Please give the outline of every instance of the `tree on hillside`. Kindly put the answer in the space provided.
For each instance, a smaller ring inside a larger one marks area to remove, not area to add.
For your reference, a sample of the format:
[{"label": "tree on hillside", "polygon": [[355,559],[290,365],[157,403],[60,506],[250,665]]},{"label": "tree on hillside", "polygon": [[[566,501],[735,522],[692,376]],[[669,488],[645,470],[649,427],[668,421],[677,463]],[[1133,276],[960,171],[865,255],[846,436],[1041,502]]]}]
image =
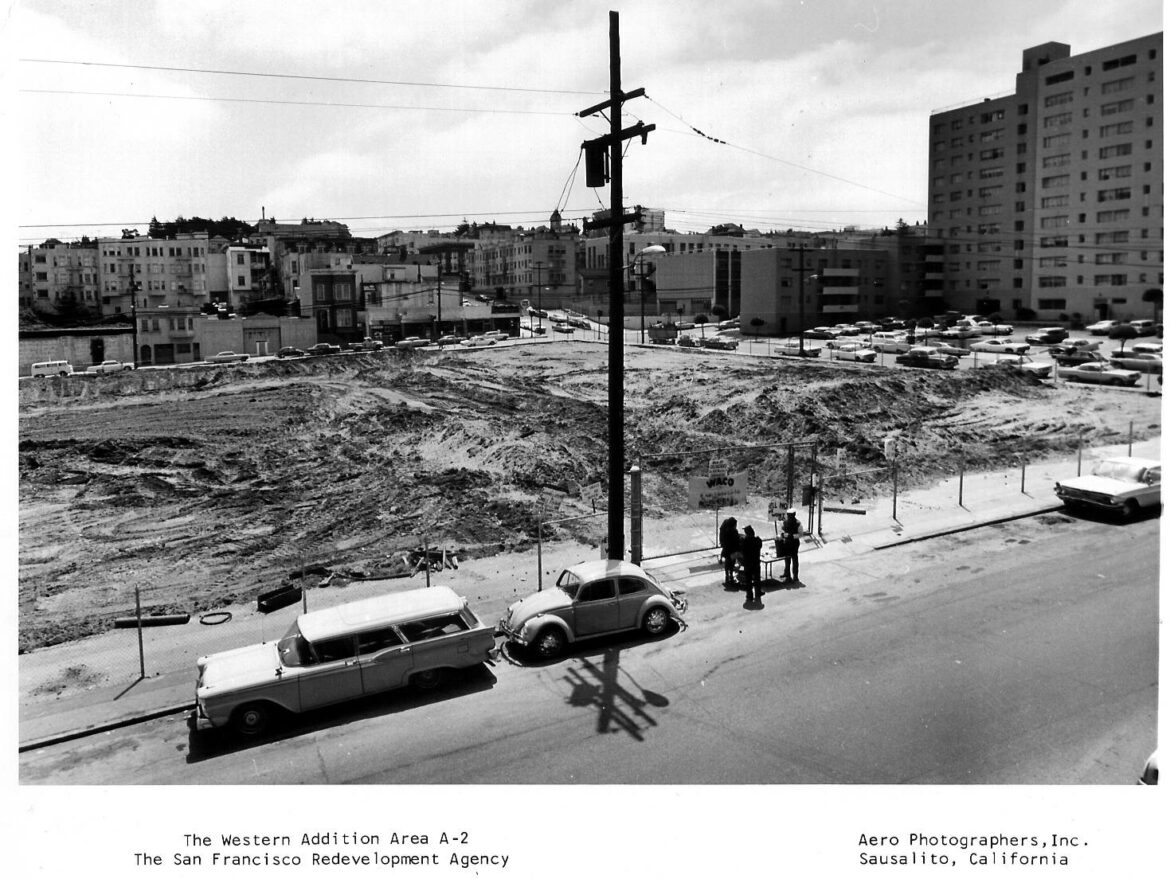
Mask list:
[{"label": "tree on hillside", "polygon": [[1125,342],[1137,337],[1138,333],[1136,328],[1129,324],[1121,324],[1111,329],[1108,335],[1110,339],[1121,341],[1121,351],[1125,350]]}]

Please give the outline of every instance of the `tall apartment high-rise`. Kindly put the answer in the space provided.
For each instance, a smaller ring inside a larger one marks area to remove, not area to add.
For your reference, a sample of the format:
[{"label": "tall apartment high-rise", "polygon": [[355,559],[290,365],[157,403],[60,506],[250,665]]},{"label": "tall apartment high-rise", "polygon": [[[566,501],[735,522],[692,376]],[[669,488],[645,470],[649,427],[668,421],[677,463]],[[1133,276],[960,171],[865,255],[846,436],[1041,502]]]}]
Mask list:
[{"label": "tall apartment high-rise", "polygon": [[930,120],[929,181],[929,227],[944,242],[943,291],[949,307],[1023,319],[1032,311],[1040,321],[1080,315],[1085,319],[1151,317],[1163,284],[1163,141],[1161,32],[1074,56],[1067,44],[1052,42],[1025,50],[1014,93],[932,113]]}]

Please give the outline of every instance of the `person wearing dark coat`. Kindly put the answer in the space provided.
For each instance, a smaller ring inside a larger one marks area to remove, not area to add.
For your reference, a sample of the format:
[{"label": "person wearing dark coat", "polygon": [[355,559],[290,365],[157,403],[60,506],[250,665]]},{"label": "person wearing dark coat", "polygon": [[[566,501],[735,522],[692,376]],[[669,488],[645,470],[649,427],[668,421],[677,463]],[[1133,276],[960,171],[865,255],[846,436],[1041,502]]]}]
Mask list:
[{"label": "person wearing dark coat", "polygon": [[733,517],[729,517],[720,525],[719,538],[721,552],[720,556],[724,563],[725,581],[725,586],[734,586],[734,573],[735,565],[740,558],[741,540],[737,525],[737,520]]},{"label": "person wearing dark coat", "polygon": [[800,537],[802,529],[795,509],[787,509],[786,515],[781,525],[781,534],[780,551],[785,561],[785,569],[782,581],[786,582],[799,580],[799,559]]},{"label": "person wearing dark coat", "polygon": [[746,582],[747,599],[749,602],[759,600],[762,596],[762,589],[760,579],[762,539],[756,535],[751,525],[745,526],[741,549]]}]

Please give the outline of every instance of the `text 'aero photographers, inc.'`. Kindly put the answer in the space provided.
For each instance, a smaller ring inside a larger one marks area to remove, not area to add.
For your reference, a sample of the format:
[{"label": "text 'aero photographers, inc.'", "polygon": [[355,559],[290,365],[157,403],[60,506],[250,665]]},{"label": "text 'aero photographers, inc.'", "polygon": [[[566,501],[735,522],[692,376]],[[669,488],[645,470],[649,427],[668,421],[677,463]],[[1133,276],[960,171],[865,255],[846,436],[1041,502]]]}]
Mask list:
[{"label": "text 'aero photographers, inc.'", "polygon": [[426,834],[393,832],[389,834],[340,832],[303,833],[298,837],[286,834],[220,834],[216,836],[192,833],[182,834],[182,850],[165,853],[138,851],[132,853],[134,866],[287,867],[316,866],[431,867],[443,865],[463,869],[492,867],[505,870],[511,858],[509,854],[492,851],[475,850],[469,832],[460,830]]},{"label": "text 'aero photographers, inc.'", "polygon": [[904,838],[894,835],[869,835],[862,833],[859,839],[859,862],[863,865],[954,865],[960,863],[972,866],[985,866],[1010,864],[1026,866],[1067,866],[1074,850],[1085,847],[1088,843],[1075,836],[1067,836],[1054,833],[1047,836],[1029,834],[1016,836],[1004,834],[966,835],[910,833]]}]

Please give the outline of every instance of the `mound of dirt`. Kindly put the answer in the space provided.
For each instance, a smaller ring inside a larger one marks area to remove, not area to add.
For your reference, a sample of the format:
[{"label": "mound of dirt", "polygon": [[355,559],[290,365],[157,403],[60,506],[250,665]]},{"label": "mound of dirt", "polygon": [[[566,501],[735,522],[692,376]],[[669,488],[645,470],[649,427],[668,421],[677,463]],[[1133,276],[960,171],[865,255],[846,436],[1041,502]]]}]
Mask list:
[{"label": "mound of dirt", "polygon": [[[543,496],[554,490],[576,498],[582,485],[607,482],[607,352],[602,345],[567,343],[436,353],[412,352],[243,364],[239,367],[131,372],[99,382],[56,380],[22,388],[20,414],[20,647],[23,651],[107,629],[115,618],[132,612],[137,587],[146,611],[198,613],[245,601],[307,571],[362,577],[400,572],[403,556],[424,543],[469,558],[527,549],[535,543]],[[882,465],[885,438],[897,436],[902,484],[953,473],[959,459],[970,469],[1014,464],[1020,458],[1124,439],[1133,420],[1136,439],[1160,432],[1159,402],[1143,395],[1046,386],[1001,369],[942,374],[844,364],[773,360],[659,348],[629,349],[625,374],[627,463],[642,463],[648,516],[667,516],[686,509],[686,478],[707,465],[710,449],[750,472],[760,494],[776,494],[786,478],[787,442],[803,443],[794,466],[805,469],[842,449],[855,471]],[[558,525],[558,535],[595,543],[597,524]],[[873,489],[862,475],[841,490],[863,495]]]}]

